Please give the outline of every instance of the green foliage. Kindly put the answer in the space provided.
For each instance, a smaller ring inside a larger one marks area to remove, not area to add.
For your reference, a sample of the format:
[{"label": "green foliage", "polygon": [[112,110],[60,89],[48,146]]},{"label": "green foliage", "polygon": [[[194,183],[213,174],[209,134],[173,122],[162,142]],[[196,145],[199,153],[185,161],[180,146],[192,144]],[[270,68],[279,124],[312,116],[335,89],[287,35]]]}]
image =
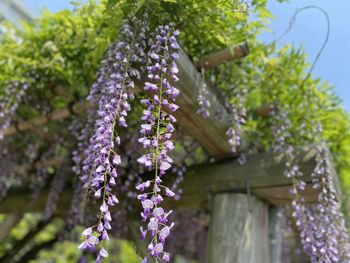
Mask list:
[{"label": "green foliage", "polygon": [[77,248],[78,244],[73,242],[67,241],[56,243],[52,250],[44,250],[39,253],[38,258],[29,262],[34,263],[52,263],[73,263],[78,262],[79,256],[80,258],[81,253]]},{"label": "green foliage", "polygon": [[[71,101],[83,99],[95,78],[107,46],[115,39],[123,18],[148,12],[151,28],[172,21],[181,29],[181,46],[193,60],[245,40],[249,43],[250,53],[248,57],[236,63],[225,64],[216,69],[205,73],[207,80],[221,89],[231,101],[235,101],[235,92],[240,89],[247,88],[249,93],[246,105],[249,114],[245,129],[247,140],[259,151],[269,151],[272,139],[270,119],[256,116],[255,109],[263,105],[269,105],[276,101],[290,112],[292,124],[291,134],[295,145],[309,144],[315,142],[311,135],[312,125],[320,119],[324,128],[324,138],[330,147],[337,170],[342,180],[346,194],[350,188],[350,123],[349,116],[340,105],[340,101],[331,85],[311,76],[304,82],[309,67],[303,49],[285,46],[278,50],[274,42],[269,44],[258,42],[257,35],[266,29],[272,15],[266,8],[266,1],[253,1],[250,10],[238,0],[113,0],[97,2],[92,1],[72,12],[66,10],[55,14],[45,11],[39,19],[31,23],[23,24],[22,30],[6,24],[6,31],[0,44],[0,95],[4,93],[7,83],[13,80],[27,80],[30,86],[26,100],[17,111],[17,119],[28,119],[41,115],[44,110],[52,110],[66,107]],[[74,258],[78,256],[75,244],[64,242],[57,245],[57,251],[63,251],[67,259],[55,258],[56,262],[70,262],[68,258]],[[130,245],[120,240],[119,245],[125,253],[121,255],[118,262],[137,262],[137,258],[132,256]],[[12,235],[16,240],[25,234],[21,225]],[[49,252],[42,252],[40,262],[51,262]],[[63,146],[56,151],[61,155],[66,155],[70,152]],[[254,14],[254,20],[248,20],[248,13]],[[195,155],[203,155],[200,149]],[[50,236],[46,236],[41,239],[46,240]],[[136,114],[130,116],[137,118]]]},{"label": "green foliage", "polygon": [[[41,251],[36,259],[29,262],[36,263],[46,263],[50,262],[55,263],[77,263],[81,255],[81,251],[77,250],[78,242],[65,241],[54,244],[56,245],[53,248]],[[142,260],[136,253],[134,247],[132,243],[124,240],[117,240],[113,239],[108,243],[107,248],[111,256],[105,262],[131,263],[138,263]],[[86,257],[88,257],[88,262],[94,262],[92,255],[87,254]]]},{"label": "green foliage", "polygon": [[[15,79],[25,79],[32,85],[28,93],[28,102],[20,107],[18,112],[21,117],[26,119],[41,115],[42,109],[31,106],[46,100],[48,109],[65,108],[72,98],[82,98],[87,94],[89,85],[93,82],[108,44],[117,37],[116,32],[123,18],[148,12],[151,28],[159,24],[174,21],[181,30],[181,43],[186,52],[194,59],[228,46],[247,40],[251,51],[250,55],[241,62],[222,66],[217,70],[206,73],[209,80],[216,80],[217,85],[229,94],[233,90],[244,86],[250,90],[247,107],[251,110],[276,100],[291,111],[294,127],[299,127],[305,113],[316,108],[316,103],[323,103],[316,117],[321,119],[325,128],[324,134],[331,147],[337,167],[345,182],[349,184],[347,154],[349,150],[347,144],[349,138],[348,125],[348,116],[339,105],[339,100],[334,94],[334,89],[328,84],[321,83],[319,79],[309,78],[302,89],[300,87],[305,77],[308,66],[303,50],[286,46],[278,50],[274,43],[264,44],[257,41],[257,35],[265,28],[272,16],[266,8],[266,1],[253,1],[249,11],[240,1],[219,0],[213,1],[189,0],[173,1],[149,0],[119,1],[111,0],[98,3],[92,2],[79,7],[73,12],[65,10],[53,15],[46,10],[38,20],[23,25],[23,29],[18,29],[6,24],[7,31],[0,46],[0,95],[8,82]],[[271,140],[268,120],[256,117],[252,113],[246,126],[247,137],[258,135],[261,139],[260,146],[267,151]],[[305,98],[305,88],[310,92],[309,98],[317,97],[321,102],[308,102],[309,109],[299,107]],[[300,137],[308,136],[295,130],[295,144],[305,143]],[[254,13],[254,21],[248,21],[248,12]],[[316,116],[311,117],[310,122],[315,121]],[[331,123],[338,123],[335,128]]]},{"label": "green foliage", "polygon": [[118,240],[118,244],[120,251],[122,251],[123,252],[119,254],[117,258],[117,262],[124,263],[137,263],[141,261],[142,260],[135,252],[135,250],[130,242],[123,240]]},{"label": "green foliage", "polygon": [[[41,251],[36,259],[28,262],[42,263],[46,263],[50,262],[55,263],[77,263],[81,255],[81,251],[77,249],[79,242],[74,242],[66,240],[61,242],[58,242],[52,247]],[[140,262],[141,258],[136,253],[133,244],[127,241],[113,239],[106,245],[111,254],[111,256],[107,262],[132,263]],[[12,229],[9,235],[6,239],[6,242],[1,243],[0,248],[0,256],[2,256],[6,251],[11,250],[12,245],[18,240],[22,239],[39,221],[42,217],[38,214],[27,213],[22,219],[15,228]],[[50,240],[58,233],[62,230],[63,224],[63,220],[56,219],[46,226],[44,230],[40,231],[31,242],[25,245],[28,249],[36,245]],[[72,234],[78,236],[83,229],[78,227]],[[7,215],[0,215],[1,219],[5,219]],[[88,255],[90,257],[91,263],[93,260],[92,255]]]},{"label": "green foliage", "polygon": [[26,214],[23,218],[19,223],[16,228],[11,229],[11,230],[10,234],[13,239],[17,239],[18,240],[22,238],[27,234],[28,230],[33,228],[39,221],[40,219],[40,215],[38,214]]}]

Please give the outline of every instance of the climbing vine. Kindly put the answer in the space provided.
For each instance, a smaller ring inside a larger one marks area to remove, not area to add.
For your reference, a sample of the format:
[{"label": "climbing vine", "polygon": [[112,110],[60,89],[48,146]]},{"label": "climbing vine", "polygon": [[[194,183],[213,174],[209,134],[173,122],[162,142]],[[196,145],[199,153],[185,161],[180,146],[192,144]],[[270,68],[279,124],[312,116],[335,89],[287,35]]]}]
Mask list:
[{"label": "climbing vine", "polygon": [[[98,263],[111,254],[107,244],[110,236],[126,237],[130,215],[136,212],[141,215],[139,233],[146,244],[143,263],[152,258],[159,262],[167,262],[180,246],[170,239],[187,224],[194,225],[188,232],[187,241],[196,242],[194,236],[206,229],[195,223],[207,212],[201,211],[183,215],[164,206],[163,199],[181,199],[181,183],[187,166],[216,160],[177,124],[174,114],[181,110],[176,102],[182,95],[177,87],[179,70],[177,64],[181,47],[194,63],[203,56],[244,41],[249,43],[251,54],[238,62],[225,63],[212,70],[202,71],[201,77],[206,81],[198,92],[193,109],[204,119],[221,117],[212,115],[208,86],[215,87],[228,113],[229,126],[226,133],[232,156],[243,165],[250,154],[269,151],[285,154],[285,175],[294,183],[289,193],[293,196],[292,211],[304,250],[310,257],[312,262],[336,262],[349,257],[349,242],[346,229],[346,222],[336,187],[332,182],[329,160],[333,160],[347,196],[349,183],[350,123],[347,113],[339,106],[339,99],[332,93],[333,87],[313,77],[303,50],[287,46],[278,49],[275,43],[262,43],[257,39],[271,17],[265,1],[253,1],[249,6],[241,1],[165,1],[160,0],[136,1],[99,1],[76,7],[75,12],[63,11],[56,14],[44,13],[42,17],[20,28],[4,25],[6,29],[0,44],[0,121],[1,167],[10,162],[9,180],[0,174],[1,197],[6,197],[8,190],[25,186],[30,180],[34,198],[48,184],[50,189],[44,217],[47,222],[51,220],[58,208],[60,195],[66,187],[74,187],[72,202],[66,214],[66,232],[72,232],[75,226],[83,226],[79,249],[92,252]],[[312,174],[312,187],[320,190],[317,206],[309,206],[303,196],[306,186],[295,156],[300,146],[317,145],[316,167]],[[39,126],[21,131],[22,123],[48,115]],[[72,170],[69,177],[60,167],[62,159],[71,161]],[[64,113],[64,119],[53,121],[56,112]],[[182,252],[192,254],[191,245],[186,245]],[[263,106],[268,111],[264,116],[256,112]],[[249,13],[256,13],[257,20],[249,21]]]}]

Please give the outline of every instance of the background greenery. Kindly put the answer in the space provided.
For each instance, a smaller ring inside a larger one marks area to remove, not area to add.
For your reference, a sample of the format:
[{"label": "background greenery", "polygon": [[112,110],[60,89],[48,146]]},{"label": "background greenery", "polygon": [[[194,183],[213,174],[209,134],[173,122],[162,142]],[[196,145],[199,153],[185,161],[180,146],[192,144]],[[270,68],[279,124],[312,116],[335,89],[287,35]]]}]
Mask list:
[{"label": "background greenery", "polygon": [[[248,120],[245,126],[245,135],[253,152],[269,151],[272,147],[271,120],[255,115],[256,108],[276,102],[290,112],[292,141],[295,146],[315,143],[312,131],[314,123],[320,121],[324,128],[323,137],[330,148],[336,168],[341,179],[344,198],[349,194],[350,184],[350,127],[349,116],[340,105],[340,101],[331,85],[311,76],[306,78],[309,67],[302,47],[294,47],[287,45],[278,50],[275,43],[264,44],[256,37],[262,32],[267,30],[268,22],[272,17],[266,6],[266,1],[255,1],[248,7],[240,1],[222,0],[146,0],[122,1],[111,0],[98,3],[92,1],[84,6],[77,5],[74,13],[66,10],[55,14],[44,12],[40,18],[30,23],[24,23],[22,28],[16,28],[8,24],[0,45],[0,95],[4,93],[5,85],[13,80],[26,80],[30,85],[26,98],[20,106],[14,119],[18,121],[30,119],[56,109],[67,107],[73,102],[84,100],[90,86],[94,81],[108,44],[115,39],[123,18],[148,12],[151,29],[160,24],[173,21],[181,31],[180,43],[191,59],[196,60],[202,56],[244,41],[249,42],[250,52],[249,56],[238,62],[222,65],[217,69],[205,72],[207,81],[217,86],[227,95],[231,102],[235,102],[237,91],[248,88],[249,93],[246,103],[248,114]],[[43,251],[35,262],[73,262],[79,255],[75,244],[65,241],[57,243],[50,251]],[[7,240],[0,248],[0,253],[28,231],[39,215],[29,213],[11,233]],[[122,253],[110,259],[119,262],[140,262],[129,244],[121,240],[111,242],[110,247],[118,247]],[[44,241],[50,238],[62,222],[54,220],[39,237],[37,241]],[[68,156],[72,145],[55,145],[56,155]],[[67,123],[47,124],[48,131],[54,132],[63,127],[67,127]],[[22,135],[11,139],[21,148],[25,143]],[[34,141],[40,139],[34,134],[26,134],[26,141]],[[71,135],[66,128],[59,134],[69,141]],[[54,147],[49,143],[42,142],[42,147]]]}]

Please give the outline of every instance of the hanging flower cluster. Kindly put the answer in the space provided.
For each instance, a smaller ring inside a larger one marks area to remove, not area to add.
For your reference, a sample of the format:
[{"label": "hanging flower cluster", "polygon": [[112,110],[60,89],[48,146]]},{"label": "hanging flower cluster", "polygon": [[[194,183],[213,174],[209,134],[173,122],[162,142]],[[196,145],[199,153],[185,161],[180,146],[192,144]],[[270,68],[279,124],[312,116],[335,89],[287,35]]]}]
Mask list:
[{"label": "hanging flower cluster", "polygon": [[17,177],[12,168],[13,167],[15,162],[13,161],[14,156],[8,153],[10,152],[8,141],[4,140],[0,142],[0,160],[2,161],[0,164],[0,169],[5,176],[0,176],[0,202],[6,196],[8,192],[12,185],[11,182],[12,182],[16,181]]},{"label": "hanging flower cluster", "polygon": [[[207,118],[210,116],[210,110],[211,103],[208,97],[209,97],[209,95],[206,82],[204,81],[199,90],[197,101],[199,107],[197,111],[197,113],[201,115],[202,117]],[[202,77],[204,77],[204,73],[202,70]]]},{"label": "hanging flower cluster", "polygon": [[242,142],[243,124],[244,126],[246,115],[246,110],[244,104],[246,99],[247,89],[245,88],[241,88],[243,89],[238,89],[240,90],[236,92],[236,96],[237,102],[230,105],[231,112],[232,116],[232,121],[231,119],[232,126],[227,130],[226,135],[227,135],[229,139],[229,143],[231,146],[232,152],[236,154],[238,147],[240,147]]},{"label": "hanging flower cluster", "polygon": [[9,127],[11,120],[11,119],[15,112],[24,95],[26,90],[28,89],[28,85],[26,82],[22,81],[11,81],[4,89],[5,92],[3,96],[0,97],[0,140],[4,139],[4,134],[5,130]]},{"label": "hanging flower cluster", "polygon": [[287,111],[280,108],[279,108],[277,104],[274,104],[274,105],[270,107],[270,114],[273,118],[273,123],[272,127],[271,127],[274,138],[275,143],[274,146],[274,152],[282,152],[286,150],[287,146],[287,142],[286,142],[290,137],[289,128],[290,130],[291,123],[289,119],[288,113]]},{"label": "hanging flower cluster", "polygon": [[305,240],[310,240],[310,233],[308,229],[308,219],[306,205],[304,197],[300,195],[301,191],[305,190],[306,184],[302,180],[298,179],[303,175],[298,164],[295,161],[295,150],[294,146],[287,144],[290,137],[289,128],[290,130],[291,124],[288,112],[280,107],[275,103],[271,108],[271,114],[273,118],[273,123],[272,128],[274,139],[275,139],[274,152],[281,153],[285,153],[286,160],[285,165],[284,175],[292,180],[293,184],[292,188],[288,190],[294,197],[292,204],[293,213],[292,214],[296,221],[296,224],[299,230],[302,243]]},{"label": "hanging flower cluster", "polygon": [[[308,206],[306,209],[307,221],[306,226],[300,226],[302,241],[305,251],[311,255],[311,262],[338,262],[342,259],[350,259],[350,249],[349,238],[345,224],[345,222],[338,199],[334,183],[334,179],[331,174],[330,158],[328,149],[324,144],[320,143],[317,147],[316,166],[314,171],[312,174],[313,188],[320,189],[320,193],[318,197],[318,202],[317,206],[313,207]],[[318,124],[317,132],[321,132],[321,125]]]},{"label": "hanging flower cluster", "polygon": [[322,143],[321,128],[320,124],[315,125],[314,137],[319,144],[317,147],[316,167],[312,175],[313,188],[320,189],[320,193],[318,197],[318,203],[313,206],[306,203],[302,193],[306,188],[306,183],[299,178],[303,175],[299,166],[295,160],[296,158],[294,146],[288,145],[290,122],[289,117],[287,112],[275,106],[272,111],[274,118],[274,124],[272,128],[275,138],[276,144],[274,148],[275,152],[284,152],[286,156],[285,170],[284,175],[292,179],[293,185],[289,192],[295,197],[292,202],[293,214],[292,214],[296,221],[296,225],[299,231],[302,245],[305,252],[310,255],[311,263],[321,262],[330,263],[337,262],[341,259],[349,258],[349,254],[350,248],[345,223],[336,194],[336,190],[331,176],[328,150]]},{"label": "hanging flower cluster", "polygon": [[[178,69],[175,61],[178,57],[178,52],[179,46],[177,42],[178,30],[174,30],[174,26],[171,22],[168,26],[159,26],[156,30],[156,35],[151,43],[149,54],[150,63],[147,69],[149,82],[145,82],[144,90],[150,97],[141,101],[146,108],[143,113],[142,119],[144,122],[141,126],[140,132],[142,136],[139,141],[147,152],[138,159],[139,163],[149,170],[154,169],[155,173],[154,179],[143,182],[136,187],[142,193],[137,196],[142,203],[143,211],[141,214],[142,221],[147,223],[147,229],[140,228],[143,240],[149,232],[152,238],[148,246],[149,254],[158,260],[163,261],[169,261],[169,254],[164,251],[165,240],[169,235],[170,231],[174,224],[168,224],[168,216],[172,211],[167,212],[160,206],[164,196],[172,197],[176,194],[167,187],[162,184],[162,178],[171,166],[173,161],[168,154],[174,149],[174,145],[171,139],[174,128],[173,124],[176,120],[172,113],[176,111],[179,106],[175,104],[175,99],[179,95],[179,91],[168,80],[177,81],[177,77]],[[147,263],[147,256],[142,260]]]},{"label": "hanging flower cluster", "polygon": [[[72,153],[72,160],[74,164],[72,168],[73,172],[80,177],[81,181],[86,183],[86,188],[89,188],[88,181],[89,175],[85,174],[88,169],[87,159],[86,158],[90,150],[92,150],[89,141],[94,125],[96,118],[96,114],[93,109],[90,109],[87,114],[87,117],[82,126],[78,121],[74,121],[70,126],[69,129],[72,135],[76,138],[77,142],[77,148]],[[85,175],[83,171],[84,166]]]},{"label": "hanging flower cluster", "polygon": [[[98,80],[92,87],[90,95],[88,99],[92,101],[98,101],[98,117],[95,123],[95,127],[94,132],[89,141],[89,145],[85,153],[86,157],[83,162],[82,173],[82,179],[93,189],[95,198],[102,199],[102,203],[100,207],[100,216],[97,224],[84,230],[83,234],[85,241],[78,247],[81,249],[88,249],[97,246],[101,240],[107,240],[108,236],[107,231],[111,229],[110,221],[112,220],[111,214],[109,208],[117,204],[118,200],[114,193],[112,193],[112,188],[116,183],[117,171],[117,167],[121,162],[121,156],[114,150],[115,146],[120,144],[120,139],[116,130],[117,126],[123,127],[127,127],[126,117],[131,108],[128,101],[135,97],[130,91],[134,86],[134,79],[140,79],[140,72],[133,66],[137,63],[144,63],[145,48],[146,44],[145,40],[147,28],[147,23],[134,18],[132,21],[125,20],[120,35],[122,40],[111,45],[108,53],[108,57],[104,62]],[[107,252],[102,246],[97,257],[97,262],[108,256]]]}]

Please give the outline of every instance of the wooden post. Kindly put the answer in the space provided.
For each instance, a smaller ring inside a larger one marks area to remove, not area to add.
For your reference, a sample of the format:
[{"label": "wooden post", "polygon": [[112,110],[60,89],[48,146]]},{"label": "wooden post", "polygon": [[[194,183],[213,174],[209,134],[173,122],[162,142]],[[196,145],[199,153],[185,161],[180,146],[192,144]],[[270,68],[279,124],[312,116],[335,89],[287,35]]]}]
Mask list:
[{"label": "wooden post", "polygon": [[271,263],[281,263],[282,251],[283,232],[282,227],[282,220],[279,214],[280,214],[280,208],[276,206],[271,206],[269,209],[269,224],[270,246],[270,255]]},{"label": "wooden post", "polygon": [[237,193],[222,193],[214,195],[212,202],[211,220],[209,232],[208,253],[208,263],[270,263],[268,225],[268,205],[262,201],[255,197]]},{"label": "wooden post", "polygon": [[[177,201],[168,199],[164,202],[164,206],[171,209],[208,209],[209,202],[208,197],[212,194],[227,192],[242,192],[246,190],[247,175],[249,175],[250,186],[252,194],[270,204],[279,205],[290,204],[294,197],[288,192],[292,184],[291,179],[283,176],[285,165],[285,155],[273,153],[258,153],[260,154],[250,155],[245,165],[241,166],[233,159],[222,160],[214,163],[199,164],[188,167],[187,171],[184,175],[184,179],[179,186],[183,191],[181,199]],[[7,196],[0,202],[0,213],[29,212],[42,212],[45,208],[49,190],[48,188],[42,189],[41,194],[35,202],[29,205],[27,201],[32,192],[27,188],[9,190]],[[307,183],[306,190],[302,193],[306,202],[314,202],[318,199],[319,190],[312,187],[312,177],[310,176],[316,164],[316,160],[317,152],[314,145],[298,149],[295,161],[299,166],[304,175],[301,179]],[[61,195],[55,215],[64,215],[71,200],[73,191],[67,187]],[[16,171],[25,173],[25,167],[19,166],[14,168]],[[152,179],[149,172],[142,175],[145,180]],[[63,163],[52,160],[47,162],[51,165],[58,165]],[[164,184],[172,184],[172,178],[170,175],[169,179],[165,179]],[[47,164],[39,163],[35,167],[46,167]],[[336,184],[336,172],[331,172]],[[91,204],[89,209],[97,209],[99,208]],[[135,205],[139,205],[136,199]]]}]

